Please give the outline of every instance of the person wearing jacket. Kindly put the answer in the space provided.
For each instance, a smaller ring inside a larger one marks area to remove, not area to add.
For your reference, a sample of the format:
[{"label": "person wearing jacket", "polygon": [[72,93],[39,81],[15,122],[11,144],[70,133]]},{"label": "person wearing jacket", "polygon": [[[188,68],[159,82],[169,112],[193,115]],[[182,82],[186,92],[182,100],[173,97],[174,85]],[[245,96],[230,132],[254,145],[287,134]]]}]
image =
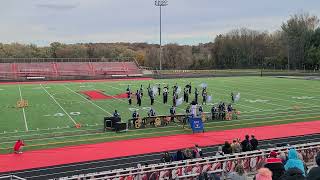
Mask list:
[{"label": "person wearing jacket", "polygon": [[319,180],[320,178],[320,152],[318,152],[316,158],[315,158],[317,166],[318,167],[313,167],[309,172],[307,176],[307,179],[310,180]]},{"label": "person wearing jacket", "polygon": [[23,146],[25,146],[24,141],[20,139],[18,140],[17,140],[15,144],[13,150],[14,148],[14,153],[17,154],[21,154],[22,152]]},{"label": "person wearing jacket", "polygon": [[258,171],[258,172],[255,177],[255,180],[272,180],[272,172],[267,168],[260,168]]},{"label": "person wearing jacket", "polygon": [[228,175],[228,179],[233,180],[247,180],[248,178],[244,170],[244,168],[241,163],[237,165],[236,164],[234,172],[232,172]]},{"label": "person wearing jacket", "polygon": [[224,156],[224,152],[222,150],[222,146],[220,146],[219,145],[218,150],[215,155],[216,156]]},{"label": "person wearing jacket", "polygon": [[223,147],[222,148],[223,153],[226,154],[231,154],[232,153],[232,149],[230,143],[227,141],[225,141],[225,143]]},{"label": "person wearing jacket", "polygon": [[178,161],[184,160],[184,156],[182,150],[178,150],[176,154],[176,156],[175,160]]},{"label": "person wearing jacket", "polygon": [[269,169],[272,173],[272,178],[273,180],[277,180],[285,173],[285,169],[281,159],[279,158],[277,158],[277,153],[275,151],[271,151],[269,156],[266,160],[266,164],[263,166]]},{"label": "person wearing jacket", "polygon": [[305,171],[304,164],[302,161],[302,160],[299,159],[297,151],[294,149],[290,149],[288,153],[288,159],[285,165],[285,170],[287,171],[292,168],[296,168],[300,169],[303,173],[303,177],[304,176],[306,175]]},{"label": "person wearing jacket", "polygon": [[281,180],[304,180],[306,179],[302,171],[298,168],[295,167],[293,168],[288,169],[285,173],[281,178]]},{"label": "person wearing jacket", "polygon": [[241,151],[241,146],[239,140],[234,139],[232,144],[231,145],[232,153],[240,153]]}]

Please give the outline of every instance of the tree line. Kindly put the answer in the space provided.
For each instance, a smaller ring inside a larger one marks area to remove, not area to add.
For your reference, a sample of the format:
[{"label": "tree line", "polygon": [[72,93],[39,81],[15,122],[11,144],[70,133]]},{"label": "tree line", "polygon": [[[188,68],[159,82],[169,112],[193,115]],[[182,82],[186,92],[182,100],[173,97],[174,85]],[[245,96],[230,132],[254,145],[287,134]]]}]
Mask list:
[{"label": "tree line", "polygon": [[[246,68],[303,69],[319,70],[320,62],[320,35],[319,18],[305,13],[292,15],[287,21],[282,23],[281,27],[275,32],[258,31],[246,28],[236,29],[224,34],[217,35],[213,42],[190,46],[190,45],[167,44],[163,46],[162,57],[162,67],[165,69],[237,69]],[[89,43],[65,44],[57,42],[53,42],[49,46],[41,47],[31,44],[18,44],[20,43],[4,44],[0,43],[0,58],[110,58],[135,57],[139,64],[156,69],[159,67],[159,45],[155,44],[141,43]]]}]

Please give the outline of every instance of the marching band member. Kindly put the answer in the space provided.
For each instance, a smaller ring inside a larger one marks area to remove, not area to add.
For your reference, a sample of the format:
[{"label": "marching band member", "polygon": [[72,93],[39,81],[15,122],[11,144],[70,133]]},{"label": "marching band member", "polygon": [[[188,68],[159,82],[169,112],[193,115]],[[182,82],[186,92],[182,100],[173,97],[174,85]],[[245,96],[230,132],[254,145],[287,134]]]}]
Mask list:
[{"label": "marching band member", "polygon": [[115,118],[120,117],[120,115],[117,111],[116,109],[114,113],[113,112],[113,117],[117,117]]},{"label": "marching band member", "polygon": [[174,106],[173,105],[170,109],[171,121],[175,120],[174,119],[175,113],[176,115],[176,110]]},{"label": "marching band member", "polygon": [[206,104],[207,98],[207,93],[206,88],[203,88],[202,94],[203,100],[202,99],[202,104]]},{"label": "marching band member", "polygon": [[198,104],[198,97],[199,93],[197,88],[195,88],[195,95],[194,93],[195,97],[195,103]]},{"label": "marching band member", "polygon": [[163,92],[163,103],[166,104],[168,100],[168,88],[166,87],[164,87]]},{"label": "marching band member", "polygon": [[148,117],[152,117],[156,116],[156,113],[154,109],[152,108],[151,108],[148,113]]}]

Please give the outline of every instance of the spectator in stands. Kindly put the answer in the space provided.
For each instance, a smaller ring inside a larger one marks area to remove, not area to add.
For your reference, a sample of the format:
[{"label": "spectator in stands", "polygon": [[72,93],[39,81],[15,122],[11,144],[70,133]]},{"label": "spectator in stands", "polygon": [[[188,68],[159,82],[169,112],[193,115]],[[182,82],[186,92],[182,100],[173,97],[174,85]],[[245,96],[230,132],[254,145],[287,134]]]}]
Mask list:
[{"label": "spectator in stands", "polygon": [[258,171],[258,172],[255,177],[255,180],[272,180],[272,172],[267,168],[260,168]]},{"label": "spectator in stands", "polygon": [[241,151],[241,146],[239,142],[239,140],[234,139],[232,144],[231,145],[232,153],[240,153]]},{"label": "spectator in stands", "polygon": [[206,172],[204,172],[200,174],[198,178],[198,180],[220,180],[220,177],[214,173],[207,174],[209,173]]},{"label": "spectator in stands", "polygon": [[298,168],[290,168],[290,169],[285,172],[285,173],[281,178],[281,180],[305,180],[306,178],[304,177],[304,173]]},{"label": "spectator in stands", "polygon": [[245,173],[244,168],[241,163],[237,165],[236,165],[233,173],[232,171],[228,176],[228,179],[233,180],[246,180],[248,179],[246,174]]},{"label": "spectator in stands", "polygon": [[307,176],[307,179],[310,180],[320,180],[320,152],[318,152],[316,157],[315,158],[317,166],[318,167],[313,167],[309,172]]},{"label": "spectator in stands", "polygon": [[193,157],[192,151],[188,148],[184,150],[184,158],[187,159],[192,159]]},{"label": "spectator in stands", "polygon": [[165,163],[170,162],[172,162],[172,156],[168,153],[170,152],[165,152],[161,159],[161,162]]},{"label": "spectator in stands", "polygon": [[23,146],[25,146],[24,141],[20,139],[18,140],[17,140],[14,146],[14,152],[15,154],[19,154],[23,153],[22,150],[23,150]]},{"label": "spectator in stands", "polygon": [[285,172],[284,166],[281,159],[279,158],[277,158],[277,153],[275,151],[271,151],[269,156],[266,160],[266,164],[263,166],[269,169],[272,173],[273,174],[272,177],[273,180],[278,180]]},{"label": "spectator in stands", "polygon": [[300,169],[303,173],[304,177],[305,175],[305,169],[303,161],[299,159],[297,151],[294,149],[290,149],[288,153],[288,159],[285,165],[285,170],[287,171],[292,168],[296,168]]},{"label": "spectator in stands", "polygon": [[219,146],[218,149],[218,151],[217,151],[215,156],[224,156],[224,154],[222,150],[222,146]]},{"label": "spectator in stands", "polygon": [[203,149],[199,148],[200,147],[196,144],[193,150],[193,156],[194,158],[198,158],[202,157],[203,153],[202,155],[202,150]]},{"label": "spectator in stands", "polygon": [[252,150],[252,146],[249,139],[249,135],[246,135],[244,140],[241,142],[242,150],[243,152],[250,151]]},{"label": "spectator in stands", "polygon": [[259,144],[257,139],[256,139],[254,135],[251,135],[251,139],[250,142],[252,146],[252,150],[257,150],[258,146],[258,144]]},{"label": "spectator in stands", "polygon": [[286,164],[287,158],[286,154],[284,152],[280,152],[279,155],[280,160],[281,159],[283,164]]},{"label": "spectator in stands", "polygon": [[297,152],[298,154],[298,158],[303,162],[304,166],[305,172],[308,172],[308,169],[306,164],[303,159],[303,157],[301,153]]},{"label": "spectator in stands", "polygon": [[183,150],[178,150],[176,154],[175,160],[178,161],[184,160],[185,158],[184,159],[184,155],[182,151]]},{"label": "spectator in stands", "polygon": [[232,153],[232,149],[230,143],[227,141],[225,141],[225,143],[223,147],[222,148],[223,153],[226,154],[231,154]]}]

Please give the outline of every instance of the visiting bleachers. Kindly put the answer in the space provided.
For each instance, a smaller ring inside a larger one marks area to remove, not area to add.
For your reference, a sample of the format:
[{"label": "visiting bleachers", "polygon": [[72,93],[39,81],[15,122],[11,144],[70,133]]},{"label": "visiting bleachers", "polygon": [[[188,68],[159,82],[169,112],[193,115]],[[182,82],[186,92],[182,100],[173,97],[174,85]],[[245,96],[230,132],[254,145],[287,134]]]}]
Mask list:
[{"label": "visiting bleachers", "polygon": [[138,65],[134,62],[130,61],[120,62],[93,62],[87,61],[85,62],[33,62],[27,63],[23,62],[15,63],[0,63],[0,79],[20,79],[31,77],[43,77],[47,79],[63,79],[63,77],[76,77],[105,78],[116,76],[121,76],[120,75],[124,77],[129,76],[140,76],[142,75]]},{"label": "visiting bleachers", "polygon": [[57,73],[60,76],[90,76],[92,73],[87,62],[58,62],[60,63],[56,63]]},{"label": "visiting bleachers", "polygon": [[18,76],[24,76],[22,77],[28,76],[26,77],[33,76],[53,76],[54,74],[54,72],[53,67],[51,63],[15,63],[13,64],[14,68],[12,68],[12,73],[17,75]]},{"label": "visiting bleachers", "polygon": [[10,78],[10,75],[12,71],[11,72],[11,68],[12,64],[10,63],[0,63],[0,77],[1,79],[5,79]]},{"label": "visiting bleachers", "polygon": [[72,180],[75,179],[108,179],[112,180],[125,179],[149,179],[155,177],[155,179],[193,179],[193,177],[198,176],[203,173],[214,174],[222,179],[225,179],[227,174],[234,171],[237,164],[242,164],[246,173],[249,174],[255,174],[272,151],[274,151],[280,154],[287,154],[288,150],[294,148],[300,154],[302,159],[307,166],[312,166],[315,162],[315,157],[318,152],[320,152],[320,142],[312,143],[274,148],[246,152],[231,154],[220,156],[216,156],[192,159],[167,163],[154,164],[148,165],[140,165],[131,168],[114,170],[88,174],[83,174],[70,177],[65,177],[60,179]]}]

